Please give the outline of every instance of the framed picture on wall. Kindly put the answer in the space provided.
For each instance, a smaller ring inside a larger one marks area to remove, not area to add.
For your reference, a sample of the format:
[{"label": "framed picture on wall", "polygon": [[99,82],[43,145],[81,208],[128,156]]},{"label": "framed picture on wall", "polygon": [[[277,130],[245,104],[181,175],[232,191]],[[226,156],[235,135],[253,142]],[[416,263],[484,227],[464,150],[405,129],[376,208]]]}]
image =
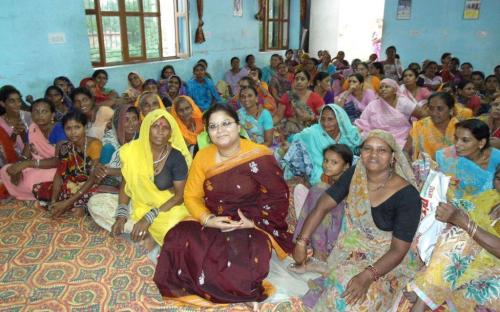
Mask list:
[{"label": "framed picture on wall", "polygon": [[479,18],[480,10],[480,6],[481,0],[465,0],[464,14],[463,18],[467,20],[474,20]]},{"label": "framed picture on wall", "polygon": [[409,20],[411,17],[411,0],[398,0],[397,13],[397,14],[396,18],[399,20]]},{"label": "framed picture on wall", "polygon": [[243,16],[243,11],[242,4],[243,0],[233,0],[233,16]]}]

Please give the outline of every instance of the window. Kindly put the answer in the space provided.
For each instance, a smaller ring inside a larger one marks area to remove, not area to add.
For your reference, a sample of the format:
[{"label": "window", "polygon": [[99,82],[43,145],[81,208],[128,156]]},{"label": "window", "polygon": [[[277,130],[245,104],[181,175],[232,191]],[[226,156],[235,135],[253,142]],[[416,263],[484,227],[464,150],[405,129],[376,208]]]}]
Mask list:
[{"label": "window", "polygon": [[91,61],[93,66],[105,66],[141,62],[174,58],[187,57],[190,53],[188,17],[188,7],[187,0],[84,0],[88,36],[90,47]]},{"label": "window", "polygon": [[289,13],[289,0],[265,0],[266,4],[265,9],[266,13],[263,21],[261,24],[261,35],[260,50],[282,50],[288,48]]}]

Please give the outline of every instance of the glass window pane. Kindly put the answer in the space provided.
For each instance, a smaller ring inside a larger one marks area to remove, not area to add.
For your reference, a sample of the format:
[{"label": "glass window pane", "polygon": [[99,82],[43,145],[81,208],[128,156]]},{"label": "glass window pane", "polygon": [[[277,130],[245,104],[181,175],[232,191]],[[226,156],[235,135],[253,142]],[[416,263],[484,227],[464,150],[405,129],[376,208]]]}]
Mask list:
[{"label": "glass window pane", "polygon": [[91,62],[100,62],[100,55],[99,46],[98,33],[97,28],[96,15],[86,15],[87,27],[88,38],[89,42],[91,58]]},{"label": "glass window pane", "polygon": [[[177,0],[177,9],[178,13],[185,13],[186,11],[186,0]],[[160,3],[161,7],[164,1],[161,1]],[[161,11],[162,12],[164,12],[162,8]]]},{"label": "glass window pane", "polygon": [[118,11],[118,0],[101,0],[100,2],[100,6],[102,11]]},{"label": "glass window pane", "polygon": [[155,17],[144,17],[144,26],[146,42],[146,58],[156,58],[160,57],[159,40],[159,18]]},{"label": "glass window pane", "polygon": [[282,0],[283,2],[284,10],[284,14],[283,19],[288,19],[289,7],[289,0]]},{"label": "glass window pane", "polygon": [[269,16],[268,14],[269,19],[277,19],[279,18],[280,10],[280,0],[269,0]]},{"label": "glass window pane", "polygon": [[288,44],[288,24],[289,23],[285,22],[281,25],[283,25],[283,33],[282,48],[287,48]]},{"label": "glass window pane", "polygon": [[279,36],[279,22],[269,22],[268,37],[268,48],[279,48],[279,44],[278,40]]},{"label": "glass window pane", "polygon": [[[176,56],[177,53],[176,48],[176,23],[174,7],[174,1],[160,1],[161,22],[162,44],[162,57]],[[179,16],[178,20],[179,36],[181,38],[189,38],[184,34],[188,32],[187,31],[185,23],[187,22],[185,16]],[[181,39],[179,43],[181,51],[185,43]],[[182,0],[177,2],[183,2]]]},{"label": "glass window pane", "polygon": [[84,0],[84,8],[87,9],[95,9],[95,5],[94,0]]},{"label": "glass window pane", "polygon": [[105,50],[105,57],[107,63],[115,62],[119,62],[123,60],[122,53],[122,48],[120,28],[120,22],[119,17],[115,16],[103,16],[102,19]]},{"label": "glass window pane", "polygon": [[139,1],[137,0],[125,0],[125,7],[126,11],[131,12],[139,12]]},{"label": "glass window pane", "polygon": [[158,12],[157,1],[158,0],[143,0],[143,11],[146,12]]},{"label": "glass window pane", "polygon": [[142,51],[142,41],[141,26],[141,22],[140,17],[136,16],[126,16],[127,33],[128,43],[129,57],[139,57],[143,56]]}]

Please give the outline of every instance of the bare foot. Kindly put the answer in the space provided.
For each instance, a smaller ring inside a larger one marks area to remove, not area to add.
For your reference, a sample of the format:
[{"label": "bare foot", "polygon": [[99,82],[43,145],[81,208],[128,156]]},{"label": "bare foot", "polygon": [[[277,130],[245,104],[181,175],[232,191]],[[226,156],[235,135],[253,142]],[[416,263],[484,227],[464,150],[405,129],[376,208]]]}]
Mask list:
[{"label": "bare foot", "polygon": [[157,244],[156,243],[149,233],[147,233],[143,240],[139,242],[139,245],[144,249],[145,253],[149,253],[150,252],[155,248]]},{"label": "bare foot", "polygon": [[313,272],[323,274],[328,272],[327,263],[322,261],[317,260],[310,258],[305,264],[301,265],[294,263],[293,263],[288,266],[288,270],[295,273],[302,274],[308,272]]}]

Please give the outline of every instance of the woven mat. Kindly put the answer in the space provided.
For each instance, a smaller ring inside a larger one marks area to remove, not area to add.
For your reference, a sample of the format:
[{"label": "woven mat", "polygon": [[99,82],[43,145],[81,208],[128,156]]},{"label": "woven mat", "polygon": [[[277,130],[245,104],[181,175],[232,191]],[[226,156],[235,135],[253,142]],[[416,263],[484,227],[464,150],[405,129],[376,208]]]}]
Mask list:
[{"label": "woven mat", "polygon": [[[46,211],[36,209],[26,202],[12,201],[0,201],[0,311],[146,311],[248,311],[247,306],[240,304],[218,309],[197,308],[174,301],[163,301],[152,279],[154,272],[154,266],[141,250],[125,238],[113,238],[105,231],[95,224],[91,217],[78,219],[68,215],[53,221]],[[278,304],[263,304],[260,311],[303,311],[303,306],[298,298]]]}]

